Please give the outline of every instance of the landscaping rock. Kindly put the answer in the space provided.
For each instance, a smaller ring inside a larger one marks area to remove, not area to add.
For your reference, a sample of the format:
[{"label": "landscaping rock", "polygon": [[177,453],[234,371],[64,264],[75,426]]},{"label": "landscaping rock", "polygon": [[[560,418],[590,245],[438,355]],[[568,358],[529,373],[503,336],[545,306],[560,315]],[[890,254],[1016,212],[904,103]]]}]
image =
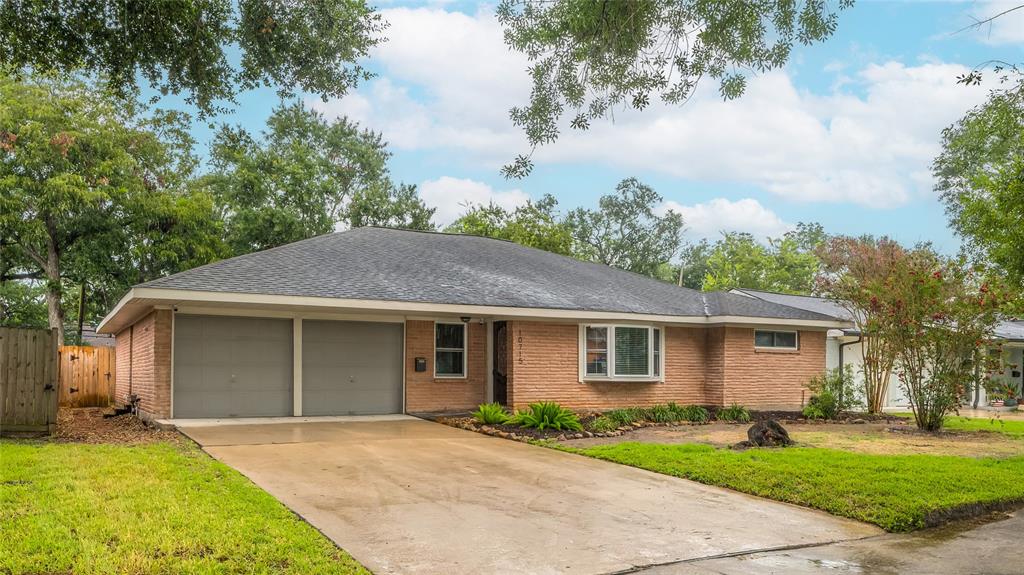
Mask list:
[{"label": "landscaping rock", "polygon": [[768,419],[757,422],[749,428],[747,433],[748,439],[752,444],[761,447],[785,447],[793,444],[786,430],[776,421],[772,419]]},{"label": "landscaping rock", "polygon": [[854,419],[849,422],[852,424],[866,424],[867,422],[866,420],[858,418],[859,419]]}]

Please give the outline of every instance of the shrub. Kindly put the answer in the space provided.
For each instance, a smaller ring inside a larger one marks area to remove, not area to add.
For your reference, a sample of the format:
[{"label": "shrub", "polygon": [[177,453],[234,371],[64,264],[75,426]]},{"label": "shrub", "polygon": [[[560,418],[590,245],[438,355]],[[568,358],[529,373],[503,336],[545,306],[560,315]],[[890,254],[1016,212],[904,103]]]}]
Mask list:
[{"label": "shrub", "polygon": [[803,415],[809,419],[834,419],[840,414],[839,402],[831,391],[825,390],[815,395],[811,396],[808,405],[803,408]]},{"label": "shrub", "polygon": [[605,413],[604,416],[615,422],[617,426],[630,425],[639,419],[635,409],[615,409]]},{"label": "shrub", "polygon": [[676,415],[676,420],[700,423],[706,423],[711,418],[708,410],[701,406],[695,405],[680,406],[674,403],[669,403],[667,407]]},{"label": "shrub", "polygon": [[576,431],[582,431],[582,426],[577,415],[572,411],[562,407],[557,402],[537,402],[529,405],[527,410],[516,412],[510,422],[520,426],[534,428],[541,430],[548,429]]},{"label": "shrub", "polygon": [[734,403],[731,406],[724,408],[717,413],[717,419],[721,421],[729,421],[741,423],[746,423],[750,421],[750,415],[748,410],[742,406]]},{"label": "shrub", "polygon": [[843,412],[863,405],[860,391],[854,383],[852,368],[847,365],[842,368],[834,368],[812,378],[806,386],[812,394],[807,407],[815,406],[817,409],[810,409],[819,417],[813,417],[807,413],[806,408],[804,415],[809,418],[835,419]]},{"label": "shrub", "polygon": [[586,426],[589,431],[600,433],[605,432],[614,431],[620,426],[609,417],[602,415],[588,422]]},{"label": "shrub", "polygon": [[655,405],[645,410],[646,419],[652,422],[659,423],[667,423],[680,420],[678,416],[668,405]]},{"label": "shrub", "polygon": [[503,406],[498,403],[486,403],[479,405],[477,411],[473,412],[473,417],[479,422],[485,424],[505,424],[510,418]]}]

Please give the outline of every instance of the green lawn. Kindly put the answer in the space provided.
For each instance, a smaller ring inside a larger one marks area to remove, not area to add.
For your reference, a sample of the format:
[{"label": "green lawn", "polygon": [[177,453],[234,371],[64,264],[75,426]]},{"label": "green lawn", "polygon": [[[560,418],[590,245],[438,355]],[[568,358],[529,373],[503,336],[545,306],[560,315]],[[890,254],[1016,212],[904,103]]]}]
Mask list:
[{"label": "green lawn", "polygon": [[976,505],[1024,501],[1024,457],[989,459],[928,455],[872,455],[817,448],[756,449],[740,452],[694,444],[670,445],[627,442],[580,449],[565,449],[593,457],[724,487],[759,496],[820,509],[830,513],[876,524],[889,531],[906,531],[926,526],[943,512]]},{"label": "green lawn", "polygon": [[0,573],[265,573],[328,574],[368,573],[356,561],[246,478],[193,447],[163,443],[135,446],[0,442]]},{"label": "green lawn", "polygon": [[1024,439],[1024,420],[999,419],[995,418],[990,419],[986,418],[970,418],[955,416],[947,416],[944,421],[944,429],[956,431],[989,431],[1003,434],[1015,439]]}]

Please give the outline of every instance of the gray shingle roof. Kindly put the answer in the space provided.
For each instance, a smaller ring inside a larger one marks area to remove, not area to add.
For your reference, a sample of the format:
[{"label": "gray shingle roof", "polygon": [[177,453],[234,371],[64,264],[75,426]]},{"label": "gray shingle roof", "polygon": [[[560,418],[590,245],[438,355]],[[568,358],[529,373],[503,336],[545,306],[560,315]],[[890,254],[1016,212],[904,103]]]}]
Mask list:
[{"label": "gray shingle roof", "polygon": [[824,298],[805,295],[785,294],[740,288],[736,291],[745,293],[758,299],[810,311],[845,321],[853,321],[850,312],[834,301]]},{"label": "gray shingle roof", "polygon": [[473,236],[367,227],[325,235],[264,251],[228,259],[143,284],[139,287],[207,291],[431,303],[612,312],[682,316],[731,315],[786,319],[831,320],[829,316],[727,293],[703,293],[598,264],[590,263],[505,241]]},{"label": "gray shingle roof", "polygon": [[1024,341],[1024,320],[1005,320],[998,323],[995,329],[995,337],[1011,341]]}]

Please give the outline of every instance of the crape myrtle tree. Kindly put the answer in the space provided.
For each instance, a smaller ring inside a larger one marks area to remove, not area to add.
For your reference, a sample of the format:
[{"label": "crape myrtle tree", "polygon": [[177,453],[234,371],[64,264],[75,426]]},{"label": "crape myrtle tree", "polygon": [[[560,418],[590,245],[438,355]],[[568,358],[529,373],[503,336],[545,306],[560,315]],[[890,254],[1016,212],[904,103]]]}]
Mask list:
[{"label": "crape myrtle tree", "polygon": [[[572,129],[587,130],[593,121],[610,117],[619,106],[643,110],[656,98],[671,106],[686,103],[703,77],[715,81],[724,100],[742,96],[749,74],[781,68],[789,60],[794,45],[809,45],[825,40],[836,31],[839,12],[853,4],[852,0],[722,0],[711,2],[700,0],[641,0],[619,1],[567,0],[502,0],[496,11],[509,47],[528,56],[533,85],[529,103],[509,111],[513,124],[523,129],[532,148],[558,140],[565,116]],[[523,177],[532,170],[530,154],[523,154],[502,170],[507,177]]]},{"label": "crape myrtle tree", "polygon": [[239,92],[261,87],[275,87],[282,96],[304,91],[324,97],[340,97],[370,74],[356,62],[378,43],[386,23],[363,0],[187,0],[165,1],[77,0],[69,3],[34,0],[13,0],[0,3],[0,71],[15,75],[29,73],[68,76],[78,73],[101,78],[107,90],[125,102],[140,94],[140,79],[161,94],[181,95],[205,117],[223,110],[221,104],[233,101]]},{"label": "crape myrtle tree", "polygon": [[[61,304],[67,284],[104,286],[107,294],[120,294],[126,286],[211,261],[223,254],[219,227],[209,196],[191,191],[188,184],[194,165],[182,116],[157,112],[142,118],[137,107],[81,82],[44,79],[20,81],[0,77],[0,259],[4,282],[32,280],[41,283],[50,328],[56,328],[64,341],[65,306]],[[7,284],[3,291],[29,305],[32,293]]]},{"label": "crape myrtle tree", "polygon": [[860,334],[865,403],[869,413],[881,413],[885,396],[897,355],[897,347],[894,341],[884,336],[883,329],[887,324],[880,302],[887,295],[894,278],[907,256],[906,250],[895,241],[888,238],[833,236],[817,249],[823,267],[816,281],[817,291],[846,309]]},{"label": "crape myrtle tree", "polygon": [[910,403],[917,427],[932,432],[941,428],[945,416],[956,411],[967,391],[977,383],[975,379],[989,375],[997,366],[978,363],[1000,360],[988,353],[999,311],[1005,296],[1002,289],[986,282],[982,276],[959,260],[940,257],[928,246],[919,246],[897,261],[894,271],[885,283],[885,290],[873,303],[880,317],[879,335],[892,344],[896,352],[896,368],[900,384]]}]

